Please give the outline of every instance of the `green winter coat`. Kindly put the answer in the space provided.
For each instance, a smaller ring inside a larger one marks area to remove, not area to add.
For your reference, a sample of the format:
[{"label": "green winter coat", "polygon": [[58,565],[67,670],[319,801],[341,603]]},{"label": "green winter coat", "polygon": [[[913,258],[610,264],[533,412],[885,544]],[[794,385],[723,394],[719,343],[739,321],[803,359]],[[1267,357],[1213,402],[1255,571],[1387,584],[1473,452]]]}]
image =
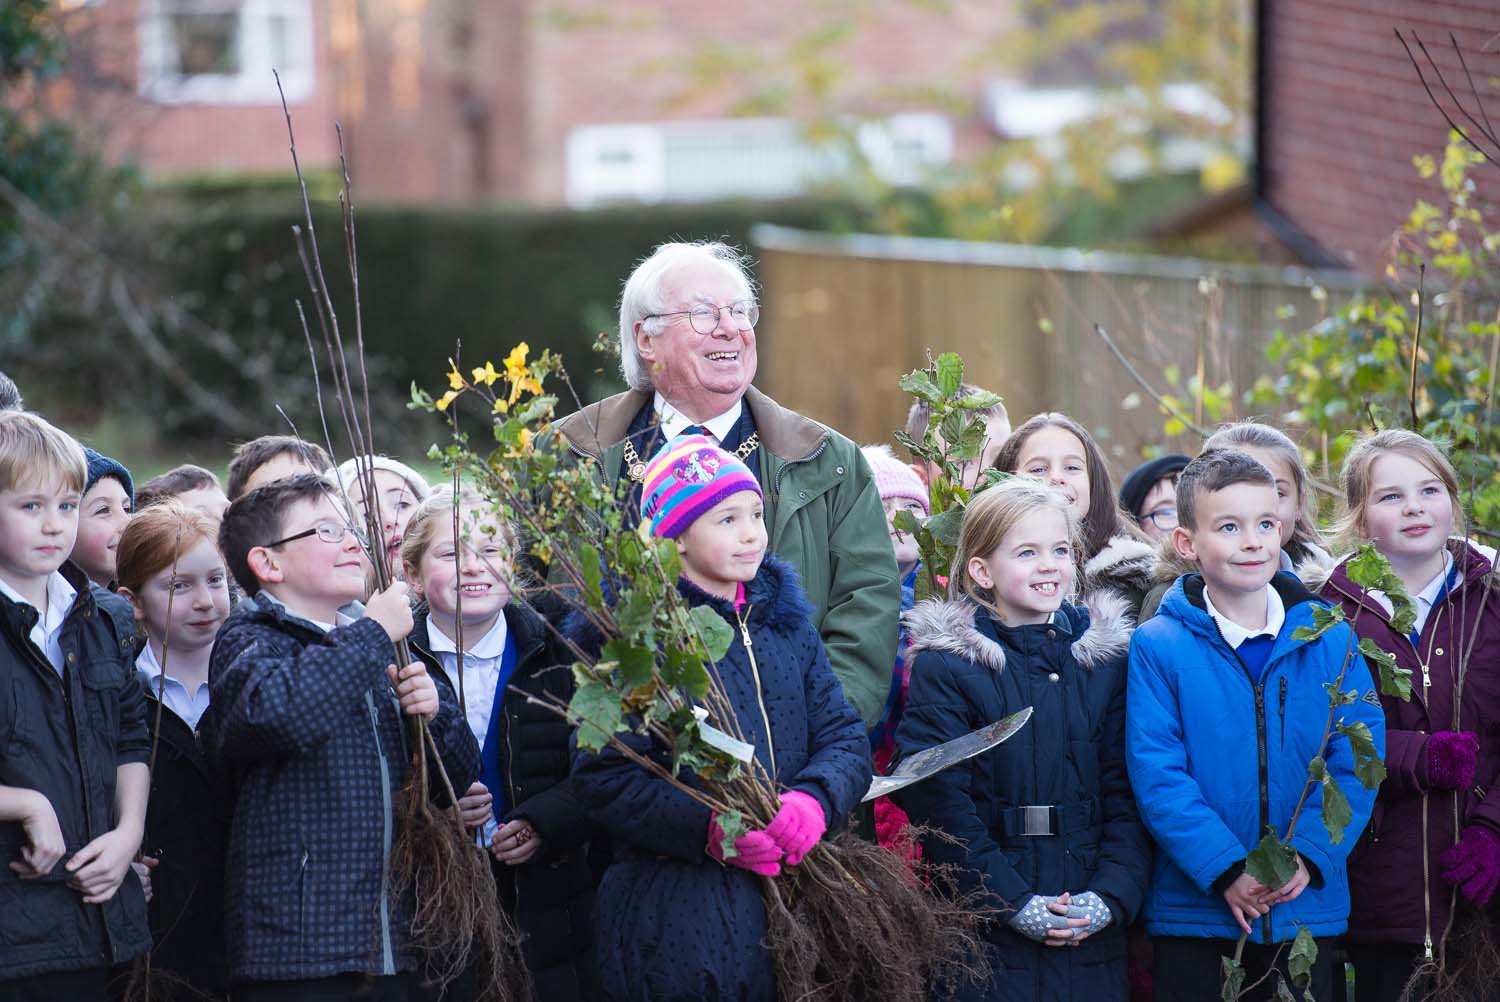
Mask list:
[{"label": "green winter coat", "polygon": [[[765,512],[770,549],[796,568],[814,611],[813,621],[823,639],[833,671],[868,727],[879,718],[888,692],[896,648],[901,586],[882,506],[871,472],[855,444],[830,428],[787,409],[750,386],[744,396],[760,438],[760,480],[765,492]],[[616,477],[622,463],[624,438],[633,419],[652,400],[649,392],[626,391],[589,406],[560,421],[556,427],[577,454],[595,461],[606,477]]]}]

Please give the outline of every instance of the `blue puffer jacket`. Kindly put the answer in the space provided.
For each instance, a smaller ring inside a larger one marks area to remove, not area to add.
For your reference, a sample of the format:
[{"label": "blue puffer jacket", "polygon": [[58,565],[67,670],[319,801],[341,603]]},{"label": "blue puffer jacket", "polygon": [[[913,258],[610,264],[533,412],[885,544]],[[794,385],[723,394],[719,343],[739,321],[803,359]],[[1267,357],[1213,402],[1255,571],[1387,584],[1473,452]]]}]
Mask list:
[{"label": "blue puffer jacket", "polygon": [[[595,898],[595,933],[601,979],[607,999],[637,1002],[670,1002],[711,999],[727,1002],[772,1002],[776,996],[771,962],[762,946],[767,930],[758,877],[734,866],[722,865],[705,854],[711,811],[607,747],[602,754],[579,753],[574,764],[575,787],[595,823],[614,837],[615,855]],[[753,662],[738,638],[716,666],[745,736],[782,786],[811,794],[822,805],[831,830],[836,829],[867,789],[871,778],[870,751],[863,724],[831,670],[807,601],[791,567],[769,555],[747,589],[748,606],[738,615],[731,605],[682,582],[679,587],[691,603],[711,605],[753,646]],[[668,763],[668,752],[631,737],[638,748]]]},{"label": "blue puffer jacket", "polygon": [[[386,670],[396,657],[392,641],[379,624],[366,618],[326,633],[263,592],[238,604],[216,638],[210,668],[211,706],[202,729],[211,757],[230,774],[234,803],[226,865],[226,942],[232,978],[265,980],[314,979],[352,971],[380,975],[415,970],[418,961],[410,945],[411,903],[391,896],[386,863],[398,831],[394,805],[409,768],[405,722]],[[430,729],[454,789],[465,790],[479,775],[479,749],[455,703],[444,698]]]},{"label": "blue puffer jacket", "polygon": [[[1223,887],[1270,824],[1283,835],[1307,781],[1309,761],[1318,754],[1328,715],[1326,684],[1335,682],[1354,641],[1347,624],[1336,626],[1314,643],[1292,639],[1296,628],[1312,625],[1314,607],[1324,604],[1290,574],[1280,572],[1273,581],[1287,613],[1258,687],[1206,610],[1202,575],[1186,574],[1172,585],[1155,617],[1140,626],[1132,638],[1127,696],[1127,762],[1142,816],[1159,846],[1145,912],[1147,930],[1154,935],[1236,940],[1241,933],[1222,896]],[[1278,906],[1251,927],[1254,943],[1273,943],[1292,939],[1303,925],[1318,938],[1344,933],[1350,908],[1345,862],[1369,819],[1376,795],[1355,778],[1353,754],[1347,739],[1335,732],[1325,756],[1328,771],[1348,800],[1354,818],[1335,845],[1321,820],[1322,786],[1311,790],[1291,843],[1315,872],[1312,883],[1296,900]],[[1337,721],[1367,724],[1380,754],[1384,755],[1384,715],[1364,660],[1356,651],[1341,688],[1359,693],[1355,701],[1337,710]]]},{"label": "blue puffer jacket", "polygon": [[[988,905],[1002,911],[1020,908],[1034,894],[1094,891],[1110,906],[1114,922],[1073,949],[1048,948],[1013,931],[1002,919],[989,925],[987,946],[995,975],[985,984],[960,986],[957,998],[979,1002],[1124,1002],[1126,995],[1126,927],[1140,909],[1150,871],[1150,846],[1127,781],[1123,750],[1125,660],[1130,624],[1123,599],[1099,594],[1097,613],[1064,604],[1048,624],[1008,627],[967,601],[921,602],[906,616],[914,657],[908,706],[897,733],[897,747],[904,757],[960,736],[1030,706],[1035,712],[1026,727],[1006,743],[892,795],[914,822],[942,830],[922,843],[928,860],[957,865],[961,889],[986,891]],[[1025,835],[1024,805],[1051,805],[1053,835]]]}]

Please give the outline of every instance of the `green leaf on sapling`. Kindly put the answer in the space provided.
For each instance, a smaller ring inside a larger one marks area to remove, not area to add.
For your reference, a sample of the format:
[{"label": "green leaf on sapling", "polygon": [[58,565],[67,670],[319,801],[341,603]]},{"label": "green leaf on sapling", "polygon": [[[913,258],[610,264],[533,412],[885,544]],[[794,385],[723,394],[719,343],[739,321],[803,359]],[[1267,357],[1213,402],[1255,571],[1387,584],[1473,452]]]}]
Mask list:
[{"label": "green leaf on sapling", "polygon": [[609,659],[617,662],[617,669],[624,687],[628,689],[635,689],[650,682],[652,678],[655,660],[652,650],[632,643],[624,638],[615,638],[607,643],[601,651],[601,659]]},{"label": "green leaf on sapling", "polygon": [[1377,789],[1386,776],[1387,771],[1378,753],[1369,727],[1362,721],[1357,721],[1351,724],[1338,723],[1337,729],[1349,742],[1354,759],[1354,773],[1364,787],[1372,790]]},{"label": "green leaf on sapling", "polygon": [[1328,696],[1330,709],[1355,703],[1360,697],[1357,690],[1339,690],[1337,682],[1328,682],[1322,684]]},{"label": "green leaf on sapling", "polygon": [[623,712],[618,696],[604,683],[593,681],[578,688],[571,699],[568,709],[569,720],[577,727],[577,742],[579,746],[591,751],[598,751],[604,747],[610,737],[621,730],[623,719]]},{"label": "green leaf on sapling", "polygon": [[899,385],[904,392],[917,397],[933,405],[941,404],[944,396],[927,370],[916,370],[901,377]]},{"label": "green leaf on sapling", "polygon": [[735,844],[738,838],[745,834],[746,828],[742,813],[737,810],[729,810],[716,815],[716,820],[722,834],[720,848],[723,859],[728,860],[738,855]]},{"label": "green leaf on sapling", "polygon": [[1399,666],[1394,655],[1381,648],[1370,638],[1360,638],[1358,649],[1368,662],[1374,665],[1379,677],[1381,694],[1404,700],[1409,702],[1412,692],[1412,671]]},{"label": "green leaf on sapling", "polygon": [[1003,398],[999,395],[986,390],[979,390],[955,401],[956,405],[965,410],[986,410],[997,406],[1001,403]]},{"label": "green leaf on sapling", "polygon": [[1221,1002],[1238,1002],[1243,988],[1246,976],[1246,972],[1242,965],[1230,956],[1223,956],[1221,960]]},{"label": "green leaf on sapling", "polygon": [[941,394],[946,398],[953,398],[958,392],[961,385],[964,371],[964,363],[958,354],[951,352],[947,352],[940,355],[936,361],[936,385]]},{"label": "green leaf on sapling", "polygon": [[1339,623],[1345,622],[1342,607],[1335,605],[1331,606],[1318,604],[1312,604],[1313,623],[1312,627],[1302,626],[1295,629],[1293,635],[1294,640],[1306,642],[1317,640]]},{"label": "green leaf on sapling", "polygon": [[672,686],[681,689],[693,698],[700,698],[709,688],[709,677],[699,650],[670,647],[663,656],[661,667],[663,681]]},{"label": "green leaf on sapling", "polygon": [[963,509],[951,509],[930,518],[924,523],[924,527],[936,541],[951,547],[957,546],[962,523]]},{"label": "green leaf on sapling", "polygon": [[584,580],[585,598],[596,608],[604,603],[602,588],[603,568],[597,548],[585,541],[579,548],[578,556],[579,568]]},{"label": "green leaf on sapling", "polygon": [[944,417],[939,426],[939,433],[947,447],[948,458],[956,462],[961,462],[978,458],[980,445],[983,440],[983,424],[962,410],[953,410]]},{"label": "green leaf on sapling", "polygon": [[1409,634],[1415,627],[1416,607],[1401,579],[1395,574],[1386,558],[1376,549],[1374,542],[1362,544],[1345,563],[1346,572],[1351,582],[1368,591],[1380,591],[1392,605],[1394,611],[1390,619],[1392,629],[1399,634]]},{"label": "green leaf on sapling", "polygon": [[1267,833],[1256,847],[1246,856],[1245,869],[1250,876],[1268,888],[1275,889],[1284,885],[1295,875],[1297,868],[1297,852],[1281,840],[1273,829],[1268,827]]},{"label": "green leaf on sapling", "polygon": [[922,528],[923,523],[910,509],[901,509],[892,516],[893,527],[899,532],[916,537]]},{"label": "green leaf on sapling", "polygon": [[725,656],[733,639],[734,631],[721,615],[705,604],[691,608],[689,617],[698,636],[702,639],[709,661],[717,662]]},{"label": "green leaf on sapling", "polygon": [[[1321,782],[1322,788],[1322,821],[1332,843],[1341,844],[1346,829],[1353,819],[1352,809],[1346,797],[1331,774],[1326,773],[1326,768]],[[1322,762],[1321,757],[1313,761]]]},{"label": "green leaf on sapling", "polygon": [[1318,956],[1318,947],[1313,935],[1306,926],[1302,926],[1298,931],[1288,957],[1288,970],[1291,975],[1293,983],[1301,990],[1309,987],[1313,970]]},{"label": "green leaf on sapling", "polygon": [[633,640],[648,640],[654,623],[655,609],[653,597],[646,588],[638,586],[624,590],[616,607],[615,614],[616,621],[623,635]]}]

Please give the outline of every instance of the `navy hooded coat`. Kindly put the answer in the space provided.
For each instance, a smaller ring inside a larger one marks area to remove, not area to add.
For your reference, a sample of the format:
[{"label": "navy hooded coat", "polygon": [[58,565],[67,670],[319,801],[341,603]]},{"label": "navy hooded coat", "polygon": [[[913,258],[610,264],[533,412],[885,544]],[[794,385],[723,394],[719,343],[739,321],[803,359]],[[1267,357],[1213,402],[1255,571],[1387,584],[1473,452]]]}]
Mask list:
[{"label": "navy hooded coat", "polygon": [[[922,840],[927,860],[957,865],[961,891],[982,890],[990,907],[1007,912],[1021,908],[1033,894],[1096,892],[1112,910],[1112,923],[1074,948],[1048,948],[1014,931],[1002,916],[988,926],[987,937],[994,974],[986,983],[960,986],[957,999],[1017,1002],[1123,1002],[1127,995],[1126,928],[1141,908],[1150,873],[1150,842],[1139,818],[1126,771],[1124,749],[1126,655],[1130,624],[1123,598],[1100,594],[1094,620],[1086,608],[1064,604],[1048,624],[1008,627],[969,602],[929,600],[906,614],[913,658],[908,705],[897,733],[898,755],[907,756],[963,735],[1031,706],[1034,714],[1024,729],[1004,744],[892,795],[914,823],[940,829],[945,836]],[[1022,806],[1053,805],[1053,835],[1024,835]]]},{"label": "navy hooded coat", "polygon": [[[575,787],[595,823],[614,838],[615,855],[595,898],[595,939],[605,997],[618,1002],[667,1002],[712,999],[728,1002],[771,1002],[776,996],[772,964],[761,944],[767,932],[759,878],[742,869],[719,863],[706,854],[710,810],[607,747],[601,754],[579,753],[574,764]],[[780,786],[808,793],[820,803],[834,831],[867,790],[871,777],[869,745],[862,722],[832,672],[801,587],[789,566],[769,555],[747,588],[747,605],[739,611],[683,581],[679,588],[693,605],[709,604],[737,630],[737,640],[716,666],[739,723],[760,762],[767,763]],[[668,751],[631,736],[640,749],[669,762]]]}]

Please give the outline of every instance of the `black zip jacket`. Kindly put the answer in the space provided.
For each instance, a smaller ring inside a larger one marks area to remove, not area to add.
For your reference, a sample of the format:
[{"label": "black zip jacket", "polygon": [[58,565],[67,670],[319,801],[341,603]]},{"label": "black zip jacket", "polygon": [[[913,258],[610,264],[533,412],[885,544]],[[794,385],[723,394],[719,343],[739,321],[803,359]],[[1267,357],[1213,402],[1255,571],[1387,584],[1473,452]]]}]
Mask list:
[{"label": "black zip jacket", "polygon": [[[114,806],[117,767],[127,763],[148,763],[149,747],[142,690],[134,674],[133,615],[127,602],[96,587],[74,566],[66,563],[61,571],[78,593],[60,634],[66,669],[60,676],[28,636],[39,612],[0,596],[0,785],[37,790],[52,803],[68,852],[46,878],[23,881],[6,865],[0,866],[0,981],[122,963],[149,948],[144,895],[134,872],[128,870],[116,895],[101,905],[84,905],[82,895],[68,887],[65,864],[73,854],[117,824]],[[28,841],[20,822],[0,822],[0,861],[15,861]]]}]

